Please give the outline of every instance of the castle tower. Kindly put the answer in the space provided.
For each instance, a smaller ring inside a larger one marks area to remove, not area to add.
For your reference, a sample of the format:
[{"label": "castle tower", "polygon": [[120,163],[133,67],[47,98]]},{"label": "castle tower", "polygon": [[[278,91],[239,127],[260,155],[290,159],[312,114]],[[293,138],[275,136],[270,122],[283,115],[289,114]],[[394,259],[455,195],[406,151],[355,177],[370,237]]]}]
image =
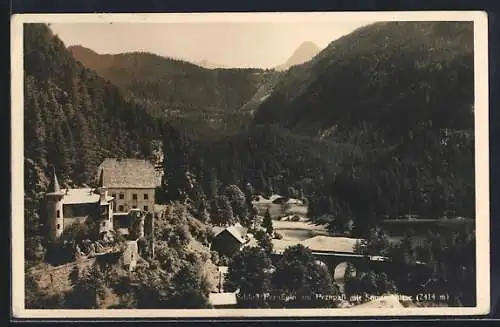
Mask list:
[{"label": "castle tower", "polygon": [[54,169],[46,197],[47,203],[47,216],[49,221],[50,229],[50,239],[54,242],[59,241],[64,229],[63,206],[63,198],[65,194],[61,189]]}]

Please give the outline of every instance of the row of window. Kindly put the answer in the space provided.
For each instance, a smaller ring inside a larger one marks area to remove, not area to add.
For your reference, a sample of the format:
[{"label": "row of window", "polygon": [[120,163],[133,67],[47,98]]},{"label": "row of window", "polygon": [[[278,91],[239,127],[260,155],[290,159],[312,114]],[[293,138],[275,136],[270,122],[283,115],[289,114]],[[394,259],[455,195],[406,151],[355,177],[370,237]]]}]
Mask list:
[{"label": "row of window", "polygon": [[[124,207],[123,205],[119,205],[118,208],[118,212],[124,212]],[[149,209],[149,208],[146,204],[143,208],[144,211],[148,211]],[[138,207],[136,206],[134,206],[131,208],[135,209]]]},{"label": "row of window", "polygon": [[[135,200],[139,199],[138,198],[138,194],[137,193],[133,193],[132,195],[132,199]],[[143,199],[146,200],[150,199],[149,198],[149,194],[148,193],[144,193],[143,195]],[[118,198],[122,200],[126,197],[125,196],[124,193],[120,193]],[[114,193],[112,195],[116,200],[116,194]]]}]

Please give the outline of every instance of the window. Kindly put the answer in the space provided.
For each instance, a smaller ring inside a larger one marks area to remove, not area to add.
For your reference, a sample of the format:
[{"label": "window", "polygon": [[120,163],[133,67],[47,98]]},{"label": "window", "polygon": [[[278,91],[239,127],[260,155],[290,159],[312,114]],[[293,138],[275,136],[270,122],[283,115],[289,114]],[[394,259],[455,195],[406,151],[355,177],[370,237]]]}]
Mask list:
[{"label": "window", "polygon": [[144,211],[148,211],[148,206],[144,206]]},{"label": "window", "polygon": [[147,194],[146,192],[144,195],[144,200],[148,200],[149,196],[148,192]]},{"label": "window", "polygon": [[112,193],[111,196],[116,199],[116,193]]},{"label": "window", "polygon": [[137,194],[134,193],[132,196],[133,201],[134,200],[137,200]]},{"label": "window", "polygon": [[60,218],[60,210],[57,210],[56,213],[57,218]]},{"label": "window", "polygon": [[105,227],[106,226],[106,222],[103,222],[102,226]]},{"label": "window", "polygon": [[122,193],[119,194],[119,199],[124,199],[124,194]]},{"label": "window", "polygon": [[124,210],[124,206],[122,205],[120,205],[118,210],[119,212],[123,212]]},{"label": "window", "polygon": [[57,230],[61,229],[60,228],[60,224],[57,224]]},{"label": "window", "polygon": [[135,209],[138,207],[134,205],[132,208]]}]

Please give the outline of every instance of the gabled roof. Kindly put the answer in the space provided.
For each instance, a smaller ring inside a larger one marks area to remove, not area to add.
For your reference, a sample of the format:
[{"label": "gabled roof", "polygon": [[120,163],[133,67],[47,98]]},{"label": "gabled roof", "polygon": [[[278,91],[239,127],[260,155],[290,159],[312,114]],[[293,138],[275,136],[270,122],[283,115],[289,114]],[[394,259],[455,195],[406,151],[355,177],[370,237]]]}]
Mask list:
[{"label": "gabled roof", "polygon": [[214,237],[215,237],[223,231],[225,230],[225,227],[217,226],[213,226],[212,229]]},{"label": "gabled roof", "polygon": [[228,232],[234,237],[241,243],[245,243],[245,239],[244,239],[240,229],[234,226],[232,226],[227,228],[226,229],[227,233]]},{"label": "gabled roof", "polygon": [[100,177],[103,186],[110,188],[154,188],[160,185],[160,178],[156,173],[153,165],[148,160],[134,159],[120,159],[106,158],[101,164],[97,170],[101,173],[102,171],[102,177]]},{"label": "gabled roof", "polygon": [[223,228],[225,227],[219,227],[215,226],[213,229],[214,233],[214,236],[217,237],[223,233],[225,231],[233,236],[238,242],[242,243],[242,244],[246,242],[245,238],[244,237],[246,234],[246,228],[245,228],[238,223],[234,225],[229,227]]},{"label": "gabled roof", "polygon": [[223,231],[229,228],[233,228],[234,231],[236,231],[243,236],[245,236],[247,233],[247,228],[243,227],[240,223],[237,223],[233,225],[228,227],[218,226],[213,226],[212,229],[215,237]]},{"label": "gabled roof", "polygon": [[297,245],[301,243],[299,240],[295,240],[277,239],[272,239],[273,248],[275,253],[282,253],[289,247]]}]

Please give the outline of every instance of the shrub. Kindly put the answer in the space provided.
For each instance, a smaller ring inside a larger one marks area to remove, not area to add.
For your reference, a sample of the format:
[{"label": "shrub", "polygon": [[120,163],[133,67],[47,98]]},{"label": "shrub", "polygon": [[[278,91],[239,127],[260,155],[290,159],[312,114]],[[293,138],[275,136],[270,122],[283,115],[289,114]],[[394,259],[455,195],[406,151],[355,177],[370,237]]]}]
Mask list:
[{"label": "shrub", "polygon": [[217,252],[215,251],[211,251],[211,259],[214,264],[219,265],[220,265],[220,258]]}]

